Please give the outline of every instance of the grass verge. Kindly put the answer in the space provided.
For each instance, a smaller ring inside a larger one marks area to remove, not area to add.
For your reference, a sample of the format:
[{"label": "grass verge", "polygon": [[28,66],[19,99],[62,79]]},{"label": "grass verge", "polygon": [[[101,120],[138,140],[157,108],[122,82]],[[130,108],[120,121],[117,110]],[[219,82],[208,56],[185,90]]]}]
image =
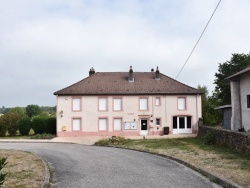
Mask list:
[{"label": "grass verge", "polygon": [[7,173],[7,175],[3,187],[8,188],[20,188],[27,187],[37,188],[42,186],[44,180],[45,174],[45,169],[43,161],[39,158],[33,154],[28,152],[12,150],[0,150],[0,158],[3,157],[7,157],[7,160],[8,164],[4,167],[3,171]]},{"label": "grass verge", "polygon": [[134,149],[141,151],[145,151],[174,157],[180,159],[193,165],[201,167],[207,171],[225,178],[247,188],[250,188],[250,156],[243,154],[235,152],[227,148],[222,147],[215,145],[209,145],[205,144],[201,138],[196,137],[194,138],[187,138],[165,139],[157,139],[135,140],[127,140],[122,142],[118,142],[112,143],[111,140],[103,139],[95,143],[95,145],[117,146],[118,147]]}]

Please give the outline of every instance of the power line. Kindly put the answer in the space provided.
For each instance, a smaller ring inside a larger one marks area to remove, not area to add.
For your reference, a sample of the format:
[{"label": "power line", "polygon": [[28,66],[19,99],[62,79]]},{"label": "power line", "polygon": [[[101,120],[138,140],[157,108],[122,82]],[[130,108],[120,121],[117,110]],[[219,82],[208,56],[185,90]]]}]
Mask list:
[{"label": "power line", "polygon": [[206,25],[200,36],[192,50],[184,64],[180,70],[176,77],[172,82],[169,88],[170,90],[173,84],[175,80],[176,81],[178,77],[184,68],[190,58],[199,42],[208,26],[212,18],[216,11],[222,0],[219,0],[219,1],[209,20]]}]

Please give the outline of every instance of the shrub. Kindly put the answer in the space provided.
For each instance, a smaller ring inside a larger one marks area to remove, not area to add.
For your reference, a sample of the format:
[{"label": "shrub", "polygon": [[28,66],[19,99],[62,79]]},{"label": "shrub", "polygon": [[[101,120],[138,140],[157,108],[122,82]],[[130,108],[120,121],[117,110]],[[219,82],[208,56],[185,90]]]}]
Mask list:
[{"label": "shrub", "polygon": [[54,134],[55,136],[56,132],[56,118],[54,117],[49,117],[48,119],[47,117],[46,123],[45,132],[49,134]]},{"label": "shrub", "polygon": [[31,128],[31,119],[27,116],[25,117],[23,117],[19,122],[19,131],[21,135],[29,135],[29,132]]},{"label": "shrub", "polygon": [[50,134],[42,133],[44,134],[38,134],[31,137],[31,139],[51,139],[55,137],[54,135]]},{"label": "shrub", "polygon": [[7,162],[7,157],[3,157],[5,158],[1,158],[0,161],[0,186],[1,188],[4,183],[5,179],[5,178],[7,174],[2,172],[2,170],[5,166],[7,164],[6,160]]},{"label": "shrub", "polygon": [[16,133],[19,127],[17,126],[19,126],[19,122],[21,117],[20,115],[13,113],[9,113],[11,114],[5,114],[4,117],[4,123],[10,136],[16,135]]},{"label": "shrub", "polygon": [[44,117],[37,116],[33,118],[32,121],[31,126],[35,133],[36,134],[41,134],[45,133],[45,129],[46,125],[47,121],[46,123],[46,118]]},{"label": "shrub", "polygon": [[1,116],[0,117],[0,136],[5,136],[6,134],[7,129],[6,125],[4,121],[5,121],[5,115]]},{"label": "shrub", "polygon": [[110,140],[106,139],[102,139],[94,143],[94,145],[101,146],[106,146],[110,144]]}]

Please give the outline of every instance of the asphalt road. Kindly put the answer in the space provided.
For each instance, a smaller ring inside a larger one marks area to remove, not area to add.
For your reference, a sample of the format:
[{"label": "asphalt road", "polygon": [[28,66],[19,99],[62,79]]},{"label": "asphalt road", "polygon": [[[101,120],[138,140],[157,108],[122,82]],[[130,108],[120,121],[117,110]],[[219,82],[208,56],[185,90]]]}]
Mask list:
[{"label": "asphalt road", "polygon": [[30,151],[38,155],[42,158],[53,168],[54,172],[53,176],[55,183],[52,187],[67,188],[121,188],[125,187],[132,188],[164,188],[168,187],[183,188],[201,188],[220,187],[211,182],[206,178],[186,167],[173,161],[154,155],[128,150],[112,148],[92,146],[87,146],[75,144],[40,143],[0,143],[0,149],[14,149]]}]

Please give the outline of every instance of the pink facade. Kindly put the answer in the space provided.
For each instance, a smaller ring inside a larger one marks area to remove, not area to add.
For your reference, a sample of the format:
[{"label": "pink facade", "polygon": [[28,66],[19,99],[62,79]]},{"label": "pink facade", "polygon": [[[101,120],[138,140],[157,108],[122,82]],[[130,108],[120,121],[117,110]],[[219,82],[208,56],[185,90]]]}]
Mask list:
[{"label": "pink facade", "polygon": [[[191,95],[114,95],[116,96],[108,95],[99,96],[89,95],[76,96],[62,95],[57,96],[57,136],[127,136],[150,135],[162,135],[164,127],[169,127],[169,134],[193,133],[197,133],[198,129],[198,121],[201,116],[201,97],[198,93]],[[121,99],[121,107],[119,102],[115,108],[114,99]],[[160,127],[155,123],[157,118],[160,122]],[[77,100],[73,103],[73,99],[80,99],[79,101]],[[106,100],[100,101],[100,99],[106,99]],[[181,101],[177,100],[182,97]],[[146,100],[139,100],[141,99],[148,99]],[[114,108],[118,109],[120,110],[114,110]],[[79,110],[72,110],[74,109],[81,109]],[[158,101],[156,104],[156,98]]]}]

